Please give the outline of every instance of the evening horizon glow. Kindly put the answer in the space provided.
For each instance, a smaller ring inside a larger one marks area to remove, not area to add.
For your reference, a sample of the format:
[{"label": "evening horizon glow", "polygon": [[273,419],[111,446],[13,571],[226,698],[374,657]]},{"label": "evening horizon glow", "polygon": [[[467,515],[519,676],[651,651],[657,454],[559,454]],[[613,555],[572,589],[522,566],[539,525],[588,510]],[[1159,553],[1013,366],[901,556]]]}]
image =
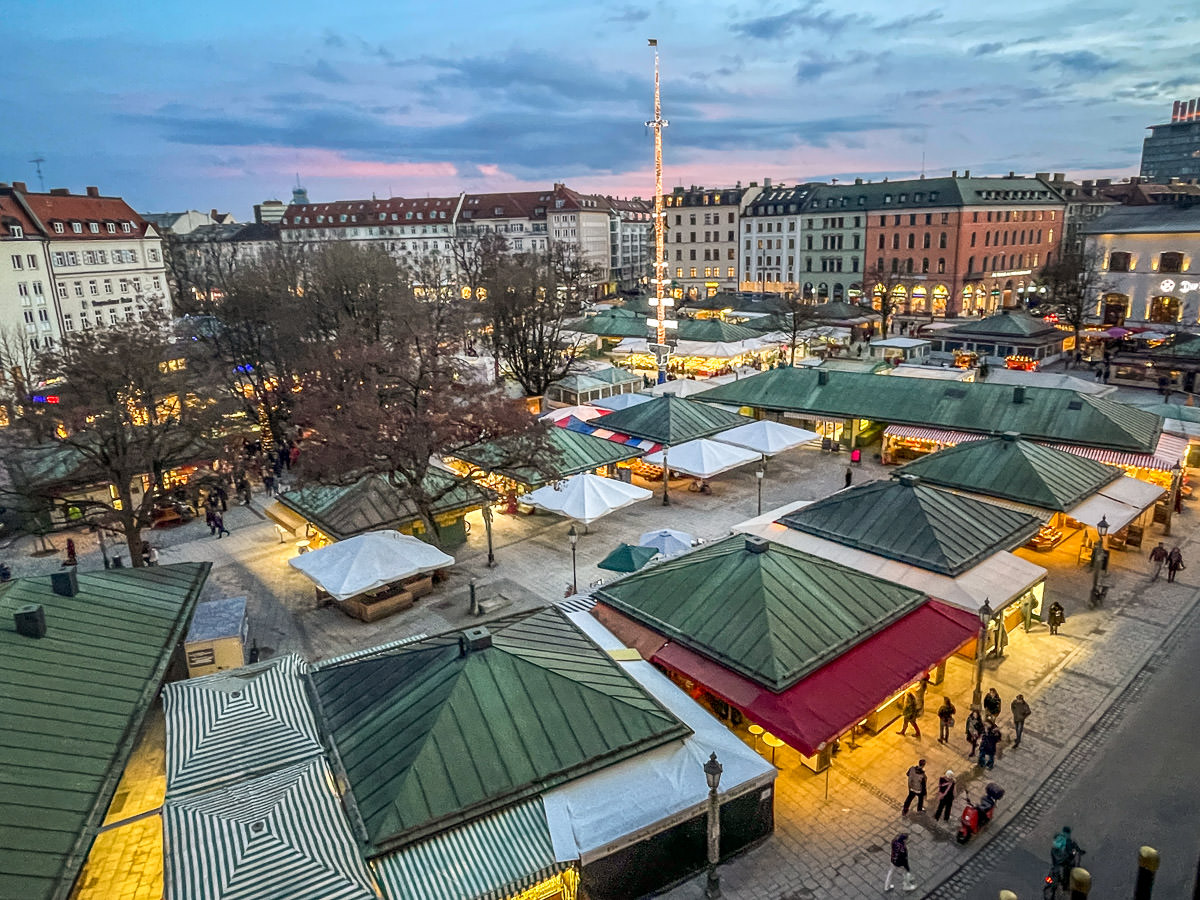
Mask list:
[{"label": "evening horizon glow", "polygon": [[1136,175],[1145,126],[1168,120],[1174,99],[1200,96],[1193,50],[1200,31],[1182,0],[1145,12],[1120,6],[1008,4],[1000,15],[953,3],[934,10],[912,3],[768,3],[749,12],[727,5],[659,1],[606,8],[527,3],[497,11],[476,2],[320,5],[306,1],[277,7],[219,2],[199,6],[106,8],[80,2],[9,5],[8,122],[0,143],[0,179],[39,185],[32,159],[43,156],[46,188],[95,185],[145,211],[220,208],[247,220],[253,203],[288,198],[298,176],[313,201],[545,188],[560,181],[579,191],[628,196],[653,194],[652,53],[645,39],[658,38],[663,70],[665,190],[677,185],[899,178],[971,170],[974,175],[1062,171],[1077,177]]}]

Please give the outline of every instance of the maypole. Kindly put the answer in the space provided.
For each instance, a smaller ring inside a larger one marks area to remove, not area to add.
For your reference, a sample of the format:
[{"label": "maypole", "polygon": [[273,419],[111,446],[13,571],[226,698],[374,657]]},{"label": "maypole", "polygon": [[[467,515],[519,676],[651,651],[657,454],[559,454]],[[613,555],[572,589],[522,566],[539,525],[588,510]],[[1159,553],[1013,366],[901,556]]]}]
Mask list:
[{"label": "maypole", "polygon": [[665,333],[677,324],[666,316],[666,308],[673,306],[673,299],[666,296],[667,268],[665,245],[665,219],[662,178],[662,131],[669,123],[662,117],[660,89],[659,58],[656,39],[649,39],[649,45],[655,49],[654,62],[654,119],[645,124],[654,129],[655,173],[654,218],[655,250],[654,276],[655,296],[651,302],[655,307],[655,317],[646,323],[655,329],[656,342],[650,347],[656,358],[658,384],[667,381],[667,368],[671,350]]}]

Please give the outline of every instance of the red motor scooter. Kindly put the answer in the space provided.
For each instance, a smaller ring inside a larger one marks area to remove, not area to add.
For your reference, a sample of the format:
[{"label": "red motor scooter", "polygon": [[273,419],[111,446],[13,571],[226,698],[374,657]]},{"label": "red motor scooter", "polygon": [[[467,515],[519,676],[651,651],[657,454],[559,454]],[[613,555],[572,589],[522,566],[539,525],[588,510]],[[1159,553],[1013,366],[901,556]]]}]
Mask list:
[{"label": "red motor scooter", "polygon": [[960,826],[956,839],[958,843],[965,844],[972,836],[980,831],[992,818],[996,802],[1004,796],[1005,790],[993,781],[986,785],[984,797],[977,804],[972,801],[969,793],[964,789],[966,801],[960,820]]}]

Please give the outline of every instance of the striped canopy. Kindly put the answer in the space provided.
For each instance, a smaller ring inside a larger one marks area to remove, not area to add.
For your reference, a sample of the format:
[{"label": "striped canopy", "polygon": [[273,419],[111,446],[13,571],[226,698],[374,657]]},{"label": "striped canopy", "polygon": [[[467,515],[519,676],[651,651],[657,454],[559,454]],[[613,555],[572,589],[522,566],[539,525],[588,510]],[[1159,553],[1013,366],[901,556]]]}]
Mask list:
[{"label": "striped canopy", "polygon": [[166,900],[232,900],[236,898],[286,898],[290,900],[374,900],[378,897],[332,788],[332,774],[323,759],[314,760],[222,789],[167,800],[163,807]]},{"label": "striped canopy", "polygon": [[572,867],[573,863],[556,861],[542,800],[537,798],[447,830],[374,861],[375,873],[391,900],[498,900],[531,887],[555,873]]},{"label": "striped canopy", "polygon": [[253,666],[170,684],[163,690],[168,737],[166,767],[168,793],[176,794],[188,793],[251,777],[321,755],[322,747],[312,713],[305,696],[302,680],[305,665],[296,655],[288,655]]}]

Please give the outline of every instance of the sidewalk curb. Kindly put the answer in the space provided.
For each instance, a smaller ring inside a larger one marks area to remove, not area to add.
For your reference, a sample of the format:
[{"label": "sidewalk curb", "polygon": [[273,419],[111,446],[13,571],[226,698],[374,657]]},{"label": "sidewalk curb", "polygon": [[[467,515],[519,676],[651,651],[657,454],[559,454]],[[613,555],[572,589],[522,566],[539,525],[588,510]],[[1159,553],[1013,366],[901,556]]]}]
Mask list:
[{"label": "sidewalk curb", "polygon": [[[1181,610],[1163,629],[1162,639],[1144,653],[1121,680],[1071,735],[1068,741],[1052,758],[1042,778],[1014,793],[1017,802],[1004,805],[1004,814],[994,821],[987,831],[977,835],[973,850],[952,866],[944,866],[932,875],[930,888],[921,895],[925,898],[933,897],[962,867],[1002,834],[1005,829],[1040,791],[1069,756],[1076,751],[1082,741],[1117,702],[1160,650],[1167,645],[1200,604],[1200,588],[1194,588],[1190,598]],[[1056,677],[1066,669],[1067,660],[1055,670]],[[1077,651],[1068,656],[1068,661],[1077,655]]]}]

